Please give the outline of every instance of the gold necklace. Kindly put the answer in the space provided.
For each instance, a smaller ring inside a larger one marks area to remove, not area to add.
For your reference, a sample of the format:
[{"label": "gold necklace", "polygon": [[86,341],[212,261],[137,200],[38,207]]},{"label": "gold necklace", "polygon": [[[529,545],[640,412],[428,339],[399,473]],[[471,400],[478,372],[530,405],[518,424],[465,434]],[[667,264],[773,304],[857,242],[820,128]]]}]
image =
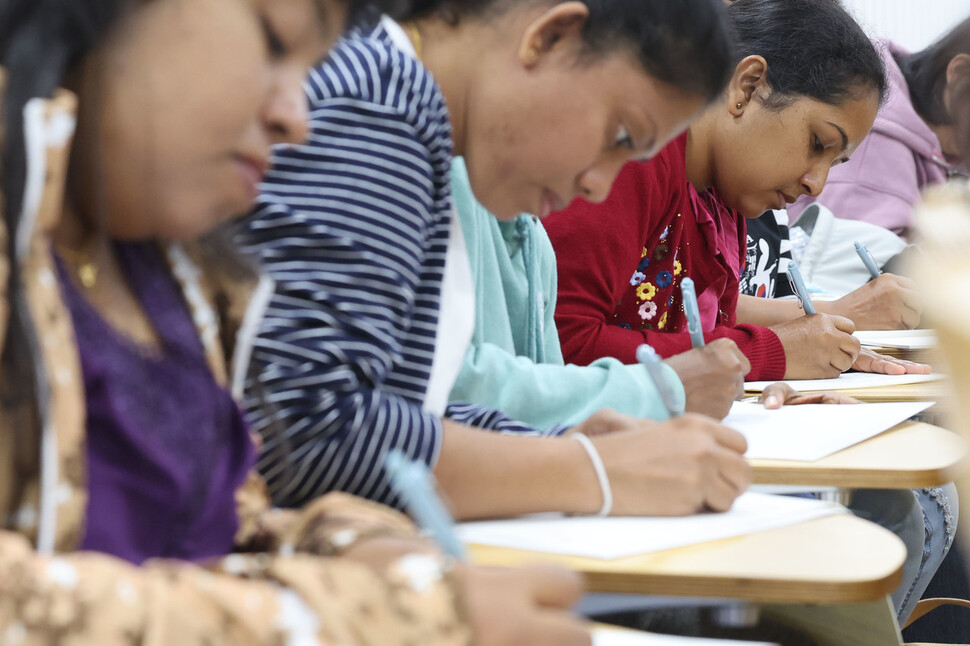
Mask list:
[{"label": "gold necklace", "polygon": [[62,245],[58,247],[58,253],[63,257],[74,267],[80,281],[85,288],[90,289],[96,285],[99,275],[99,270],[89,252],[74,250]]},{"label": "gold necklace", "polygon": [[405,22],[403,26],[408,30],[415,52],[416,58],[420,60],[422,55],[422,41],[420,33],[415,22],[411,20]]}]

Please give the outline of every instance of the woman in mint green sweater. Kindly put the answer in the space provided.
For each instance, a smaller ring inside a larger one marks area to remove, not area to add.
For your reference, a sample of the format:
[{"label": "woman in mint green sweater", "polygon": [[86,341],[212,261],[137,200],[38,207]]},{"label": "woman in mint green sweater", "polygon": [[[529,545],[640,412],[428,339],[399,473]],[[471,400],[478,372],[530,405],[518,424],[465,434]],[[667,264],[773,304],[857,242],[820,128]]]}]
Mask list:
[{"label": "woman in mint green sweater", "polygon": [[[554,318],[557,274],[555,254],[546,233],[535,217],[524,214],[510,221],[501,221],[488,212],[473,196],[463,160],[457,158],[452,165],[452,192],[469,255],[476,292],[475,330],[472,343],[450,397],[453,402],[469,402],[489,406],[538,428],[578,423],[605,407],[639,418],[666,419],[666,411],[656,390],[641,365],[627,365],[606,357],[588,366],[564,365]],[[680,397],[686,397],[687,410],[723,418],[740,392],[749,364],[731,340],[722,340],[667,361],[666,377]]]}]

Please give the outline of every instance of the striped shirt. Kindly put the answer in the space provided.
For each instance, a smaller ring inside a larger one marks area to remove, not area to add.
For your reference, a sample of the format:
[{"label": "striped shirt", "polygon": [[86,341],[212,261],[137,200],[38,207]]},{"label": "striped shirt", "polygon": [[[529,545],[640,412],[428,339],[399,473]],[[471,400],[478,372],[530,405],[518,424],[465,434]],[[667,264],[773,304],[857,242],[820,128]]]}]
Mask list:
[{"label": "striped shirt", "polygon": [[[343,40],[326,61],[312,70],[307,81],[311,130],[305,145],[276,150],[257,208],[241,237],[244,248],[257,254],[277,285],[254,347],[246,404],[253,426],[264,438],[259,464],[277,504],[295,506],[334,489],[398,505],[386,482],[382,468],[385,452],[394,447],[432,466],[438,458],[442,432],[441,418],[423,409],[431,372],[452,209],[449,183],[452,143],[449,117],[441,91],[422,64],[395,45],[388,25],[381,24],[367,33]],[[540,434],[562,433],[562,427],[539,431],[478,406],[461,404],[450,407],[447,416],[458,422],[504,432]]]}]

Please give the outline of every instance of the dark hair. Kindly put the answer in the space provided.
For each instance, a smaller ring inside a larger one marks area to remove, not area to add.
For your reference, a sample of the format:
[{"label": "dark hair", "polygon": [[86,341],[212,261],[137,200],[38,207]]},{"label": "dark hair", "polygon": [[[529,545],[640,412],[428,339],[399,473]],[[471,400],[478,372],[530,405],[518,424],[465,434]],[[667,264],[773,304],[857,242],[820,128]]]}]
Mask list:
[{"label": "dark hair", "polygon": [[[591,54],[612,52],[621,47],[632,47],[638,60],[648,74],[682,91],[698,95],[710,102],[719,96],[731,72],[732,58],[732,41],[724,16],[723,0],[579,0],[589,8],[589,16],[584,28],[583,37]],[[556,4],[556,0],[414,0],[408,18],[435,13],[453,25],[463,18],[486,18],[490,15],[500,14],[523,5]]]},{"label": "dark hair", "polygon": [[952,117],[947,111],[943,101],[947,80],[947,68],[952,59],[959,54],[970,54],[970,17],[927,48],[914,54],[898,56],[897,61],[907,82],[912,102],[916,110],[923,119],[933,125],[948,125],[953,122]]},{"label": "dark hair", "polygon": [[859,98],[874,90],[882,101],[886,91],[885,68],[872,42],[838,0],[737,0],[728,6],[728,16],[736,37],[736,63],[749,55],[761,55],[768,64],[767,82],[771,92],[765,101],[766,106],[777,109],[790,105],[797,97],[808,97],[832,105],[840,105],[849,99]]}]

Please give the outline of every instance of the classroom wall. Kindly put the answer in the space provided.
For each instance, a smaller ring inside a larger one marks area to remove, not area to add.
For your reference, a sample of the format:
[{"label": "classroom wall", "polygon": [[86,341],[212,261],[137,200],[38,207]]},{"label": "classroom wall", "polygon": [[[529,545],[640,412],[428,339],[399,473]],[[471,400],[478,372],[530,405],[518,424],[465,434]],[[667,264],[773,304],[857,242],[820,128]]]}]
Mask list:
[{"label": "classroom wall", "polygon": [[846,7],[852,12],[871,35],[887,37],[914,51],[924,48],[949,29],[970,16],[970,1],[966,0],[843,0]]}]

